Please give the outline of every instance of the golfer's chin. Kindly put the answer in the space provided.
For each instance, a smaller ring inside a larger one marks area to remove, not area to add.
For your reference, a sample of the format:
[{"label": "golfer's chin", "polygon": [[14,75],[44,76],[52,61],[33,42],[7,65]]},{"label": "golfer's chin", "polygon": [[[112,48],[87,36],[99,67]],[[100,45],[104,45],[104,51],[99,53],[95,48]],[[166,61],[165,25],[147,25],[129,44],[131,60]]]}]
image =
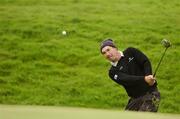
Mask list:
[{"label": "golfer's chin", "polygon": [[109,58],[107,59],[111,62],[116,62],[114,58]]}]

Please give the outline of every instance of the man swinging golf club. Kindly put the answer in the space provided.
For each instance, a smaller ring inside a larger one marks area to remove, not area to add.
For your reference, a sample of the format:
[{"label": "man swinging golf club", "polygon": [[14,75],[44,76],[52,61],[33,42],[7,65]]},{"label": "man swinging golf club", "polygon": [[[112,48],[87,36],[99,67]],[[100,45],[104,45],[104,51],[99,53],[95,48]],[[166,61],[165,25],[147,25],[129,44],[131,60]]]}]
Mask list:
[{"label": "man swinging golf club", "polygon": [[112,80],[121,85],[124,87],[127,93],[130,98],[126,107],[125,110],[138,111],[142,111],[157,112],[160,100],[160,94],[157,88],[157,82],[152,74],[152,70],[150,61],[149,60],[145,54],[144,54],[139,50],[135,48],[130,47],[123,51],[119,51],[118,49],[112,40],[113,39],[107,39],[102,42],[102,43],[100,47],[101,54],[108,60],[110,61],[112,66],[111,67],[109,71],[109,76]]}]

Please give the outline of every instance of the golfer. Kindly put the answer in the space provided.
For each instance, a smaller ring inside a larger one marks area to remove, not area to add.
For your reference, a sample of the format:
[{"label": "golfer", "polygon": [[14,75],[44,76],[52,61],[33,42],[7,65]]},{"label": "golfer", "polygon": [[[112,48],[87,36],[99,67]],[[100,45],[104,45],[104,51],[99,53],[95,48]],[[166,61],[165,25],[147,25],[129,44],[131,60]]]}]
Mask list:
[{"label": "golfer", "polygon": [[139,50],[135,48],[131,47],[128,48],[123,51],[119,51],[118,49],[112,40],[113,39],[105,39],[101,44],[100,49],[101,53],[106,59],[110,61],[111,65],[112,65],[109,71],[109,76],[112,80],[121,85],[124,87],[127,93],[130,98],[126,107],[125,110],[138,111],[142,111],[157,112],[160,100],[160,94],[157,88],[157,82],[153,76],[152,73],[151,63],[150,62],[146,55],[144,54]]}]

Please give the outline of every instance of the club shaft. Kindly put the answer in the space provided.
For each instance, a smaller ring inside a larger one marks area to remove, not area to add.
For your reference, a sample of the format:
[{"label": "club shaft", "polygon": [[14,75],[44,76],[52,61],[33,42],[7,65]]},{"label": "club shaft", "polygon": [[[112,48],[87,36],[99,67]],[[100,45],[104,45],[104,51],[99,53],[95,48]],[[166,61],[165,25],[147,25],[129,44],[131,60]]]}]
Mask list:
[{"label": "club shaft", "polygon": [[163,59],[166,52],[168,48],[167,46],[158,64],[153,75],[155,78],[158,68],[159,70],[159,67]]}]

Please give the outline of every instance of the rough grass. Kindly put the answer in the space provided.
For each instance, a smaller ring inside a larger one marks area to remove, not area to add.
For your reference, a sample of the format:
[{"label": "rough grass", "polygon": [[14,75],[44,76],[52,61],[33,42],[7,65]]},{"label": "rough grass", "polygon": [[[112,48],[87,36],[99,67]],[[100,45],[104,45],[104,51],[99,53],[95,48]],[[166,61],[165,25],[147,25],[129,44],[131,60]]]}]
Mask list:
[{"label": "rough grass", "polygon": [[[138,48],[145,52],[152,62],[154,70],[164,49],[160,43],[163,38],[169,39],[173,45],[168,51],[157,74],[158,86],[161,92],[162,97],[159,112],[174,113],[180,113],[180,97],[179,93],[180,87],[179,79],[180,75],[180,63],[179,59],[180,55],[179,51],[180,41],[179,43],[180,35],[180,5],[179,0],[132,0],[134,1],[126,0],[65,0],[1,0],[0,3],[0,88],[0,104],[47,105],[60,105],[99,108],[118,109],[123,110],[128,98],[123,88],[111,81],[108,77],[107,73],[109,65],[99,53],[99,46],[102,39],[109,37],[113,38],[118,45],[119,49],[122,50],[129,46]],[[64,30],[68,31],[65,37],[60,33]]]}]

